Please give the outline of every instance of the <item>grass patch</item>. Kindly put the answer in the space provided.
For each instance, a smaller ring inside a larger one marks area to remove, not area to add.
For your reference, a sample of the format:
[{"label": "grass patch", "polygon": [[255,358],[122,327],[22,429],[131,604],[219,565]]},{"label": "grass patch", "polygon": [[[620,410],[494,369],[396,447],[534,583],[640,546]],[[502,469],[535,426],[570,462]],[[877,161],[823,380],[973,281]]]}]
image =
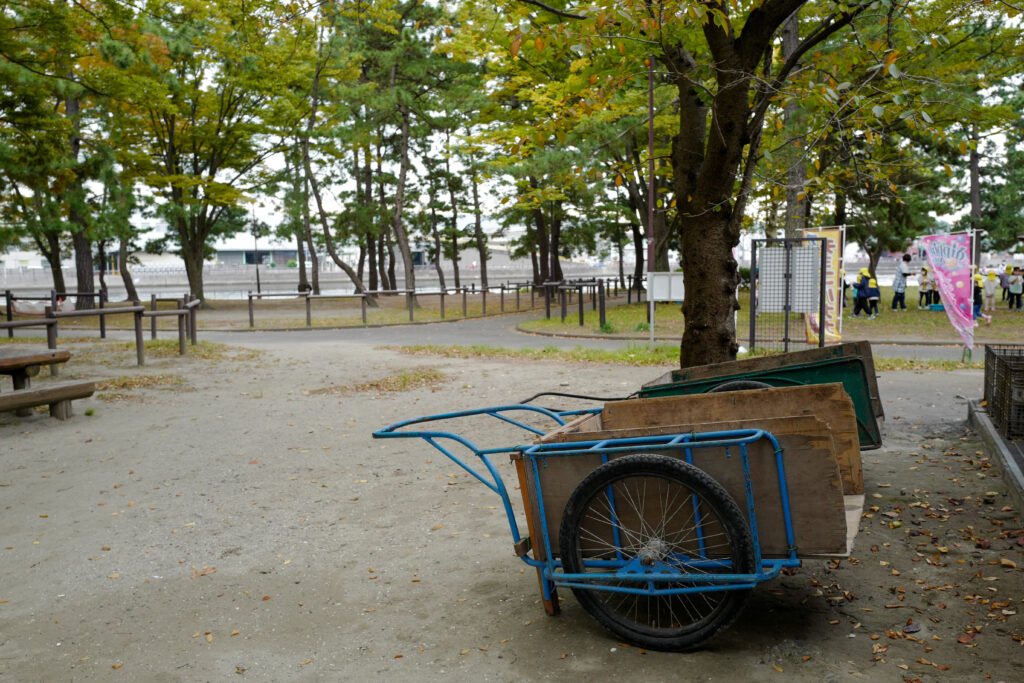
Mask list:
[{"label": "grass patch", "polygon": [[[377,347],[412,355],[434,355],[451,358],[474,358],[608,364],[638,366],[678,367],[679,349],[675,345],[638,346],[616,351],[576,347],[572,349],[558,349],[550,346],[543,349],[514,349],[482,345],[470,346],[409,345],[396,347],[390,346]],[[985,364],[981,361],[962,363],[958,361],[921,359],[887,358],[874,357],[876,371],[913,370],[982,370]],[[757,356],[772,355],[772,352],[759,349],[753,354],[740,355],[740,359]]]},{"label": "grass patch", "polygon": [[581,347],[570,349],[560,349],[550,346],[540,349],[514,349],[484,345],[462,346],[413,345],[395,347],[391,346],[378,347],[395,350],[408,355],[435,355],[452,358],[494,358],[498,359],[581,363],[585,362],[590,363],[639,366],[678,366],[679,350],[678,346],[665,344],[652,347],[638,345],[619,350],[590,349]]},{"label": "grass patch", "polygon": [[326,387],[305,392],[309,395],[327,395],[336,396],[354,392],[366,392],[387,393],[404,392],[426,387],[433,387],[449,379],[445,374],[431,369],[421,368],[412,370],[404,370],[396,374],[380,379],[353,385]]},{"label": "grass patch", "polygon": [[[187,356],[204,360],[254,360],[264,355],[262,351],[237,347],[219,343],[204,341],[199,341],[195,346],[187,345]],[[144,346],[146,356],[156,358],[166,358],[179,356],[178,340],[164,339],[146,340]],[[135,341],[119,342],[116,347],[125,350],[135,351]]]},{"label": "grass patch", "polygon": [[135,375],[118,377],[98,383],[96,387],[98,391],[117,391],[170,386],[179,387],[185,383],[184,378],[174,375],[161,374],[157,375]]},{"label": "grass patch", "polygon": [[[894,313],[889,307],[892,297],[891,288],[882,288],[879,316],[871,321],[865,318],[849,319],[853,303],[843,311],[842,334],[845,339],[888,340],[894,341],[911,340],[946,341],[959,344],[961,340],[943,311],[917,310],[917,288],[907,289],[908,310]],[[553,318],[528,321],[521,324],[523,330],[570,336],[580,334],[591,335],[602,334],[598,312],[585,308],[583,326],[578,325],[578,309],[570,306],[564,324],[557,309],[552,310]],[[977,344],[1020,341],[1023,317],[1007,310],[1005,303],[999,303],[991,325],[980,324],[975,330],[975,340]],[[635,337],[649,332],[648,303],[609,306],[606,312],[606,323],[618,331],[618,336]],[[682,337],[685,321],[678,303],[656,303],[655,334],[660,337]],[[737,335],[741,343],[748,342],[750,294],[742,289],[739,293],[740,309],[737,313]],[[774,317],[760,319],[764,326],[759,334],[771,335],[782,328],[781,314],[761,314]],[[802,316],[793,315],[790,321],[798,335],[804,334]]]}]

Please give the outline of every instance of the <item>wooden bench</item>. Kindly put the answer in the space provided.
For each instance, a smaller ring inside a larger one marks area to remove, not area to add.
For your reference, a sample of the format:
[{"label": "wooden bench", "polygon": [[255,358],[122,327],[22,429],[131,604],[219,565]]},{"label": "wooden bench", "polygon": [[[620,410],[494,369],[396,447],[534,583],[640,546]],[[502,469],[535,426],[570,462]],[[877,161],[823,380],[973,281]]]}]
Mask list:
[{"label": "wooden bench", "polygon": [[72,415],[71,401],[75,399],[90,397],[95,392],[95,381],[72,381],[45,385],[37,388],[31,388],[19,389],[12,392],[0,393],[0,412],[16,411],[42,405],[48,405],[51,417],[61,420],[69,419]]}]

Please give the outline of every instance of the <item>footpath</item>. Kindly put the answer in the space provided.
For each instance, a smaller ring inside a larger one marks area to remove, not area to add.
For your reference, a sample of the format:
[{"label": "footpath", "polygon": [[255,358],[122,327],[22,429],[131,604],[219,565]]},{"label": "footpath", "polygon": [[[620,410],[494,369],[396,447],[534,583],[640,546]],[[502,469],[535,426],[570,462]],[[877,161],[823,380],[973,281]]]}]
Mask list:
[{"label": "footpath", "polygon": [[[18,681],[203,680],[296,681],[370,680],[673,680],[684,666],[692,679],[768,681],[1013,681],[1019,677],[1024,639],[1024,531],[1018,502],[991,451],[967,423],[967,401],[982,396],[982,370],[881,372],[879,382],[886,413],[882,449],[862,453],[869,505],[851,559],[807,562],[797,571],[756,589],[737,623],[700,651],[682,655],[643,651],[617,643],[565,592],[560,617],[547,618],[538,602],[536,575],[515,558],[499,498],[441,455],[415,442],[371,440],[372,430],[400,419],[512,402],[545,390],[612,396],[628,394],[664,369],[406,354],[392,347],[410,344],[476,344],[519,348],[636,342],[539,337],[516,332],[517,315],[438,324],[346,329],[237,332],[200,330],[200,340],[227,344],[221,351],[148,357],[145,369],[132,366],[130,349],[83,339],[65,343],[73,355],[63,376],[104,382],[94,397],[77,403],[72,420],[0,415],[0,499],[6,529],[0,551],[0,677]],[[482,445],[500,436],[487,424],[468,428],[465,436]],[[496,457],[495,466],[507,483],[517,480],[512,464]]]}]

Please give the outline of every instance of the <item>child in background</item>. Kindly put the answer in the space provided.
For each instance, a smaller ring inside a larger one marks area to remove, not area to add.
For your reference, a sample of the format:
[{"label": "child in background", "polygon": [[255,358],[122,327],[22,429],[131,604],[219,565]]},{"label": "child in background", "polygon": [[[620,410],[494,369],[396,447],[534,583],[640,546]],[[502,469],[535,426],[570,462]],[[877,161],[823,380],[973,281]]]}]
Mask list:
[{"label": "child in background", "polygon": [[931,291],[930,293],[931,283],[929,277],[929,270],[927,266],[923,266],[919,276],[919,296],[918,309],[926,308],[931,302]]},{"label": "child in background", "polygon": [[852,318],[859,318],[862,310],[865,314],[869,312],[868,299],[868,290],[870,278],[870,274],[867,268],[861,268],[853,285],[854,291],[854,306]]},{"label": "child in background", "polygon": [[973,280],[973,319],[976,320],[980,317],[984,319],[987,325],[991,325],[991,317],[982,313],[983,297],[983,279],[980,273],[975,273]]},{"label": "child in background", "polygon": [[1024,292],[1024,278],[1020,267],[1013,267],[1010,275],[1008,279],[1009,307],[1009,311],[1022,312],[1022,292]]},{"label": "child in background", "polygon": [[997,275],[994,269],[989,269],[983,283],[983,294],[984,300],[983,311],[995,312],[995,292],[999,285]]},{"label": "child in background", "polygon": [[880,299],[880,291],[878,287],[876,279],[870,278],[868,282],[867,293],[869,319],[873,319],[877,317],[878,313],[878,303]]}]

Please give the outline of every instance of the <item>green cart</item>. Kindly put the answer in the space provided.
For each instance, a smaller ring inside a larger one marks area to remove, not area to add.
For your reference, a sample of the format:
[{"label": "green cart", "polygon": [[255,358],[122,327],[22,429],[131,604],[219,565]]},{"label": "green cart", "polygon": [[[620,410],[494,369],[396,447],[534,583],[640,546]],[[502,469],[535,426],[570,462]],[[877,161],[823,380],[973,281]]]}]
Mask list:
[{"label": "green cart", "polygon": [[640,392],[641,398],[695,394],[720,391],[833,383],[841,383],[854,404],[861,450],[875,449],[881,447],[881,435],[878,421],[884,418],[870,345],[867,340],[750,359],[674,370],[652,382],[644,385]]}]

